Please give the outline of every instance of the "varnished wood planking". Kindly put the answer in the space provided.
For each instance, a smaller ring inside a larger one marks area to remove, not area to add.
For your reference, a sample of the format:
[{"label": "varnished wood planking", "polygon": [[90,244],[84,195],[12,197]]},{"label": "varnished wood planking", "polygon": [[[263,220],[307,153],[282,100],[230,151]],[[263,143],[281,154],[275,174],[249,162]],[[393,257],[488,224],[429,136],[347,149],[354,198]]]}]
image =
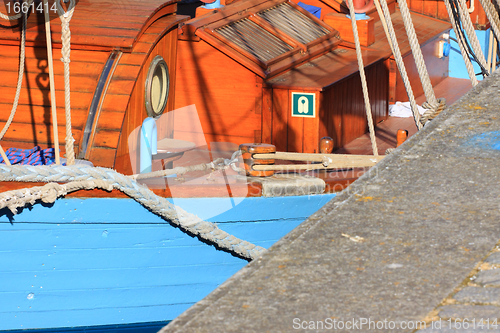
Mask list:
[{"label": "varnished wood planking", "polygon": [[273,98],[273,94],[272,89],[268,88],[263,88],[263,93],[262,100],[263,98],[262,107],[262,121],[261,130],[262,128],[261,137],[261,143],[272,143],[272,121],[273,117],[272,112],[273,103],[272,105]]},{"label": "varnished wood planking", "polygon": [[[435,0],[410,0],[409,3],[409,7],[412,11],[426,15],[435,18],[448,21],[450,20],[447,12],[446,7],[443,1]],[[470,13],[470,17],[476,29],[483,30],[488,26],[488,21],[485,12],[480,3],[476,1],[474,11]],[[467,7],[470,8],[470,1],[467,1]]]},{"label": "varnished wood planking", "polygon": [[[50,93],[48,89],[32,89],[28,90],[25,84],[21,91],[19,101],[19,105],[48,106],[47,102],[49,98]],[[84,92],[72,92],[72,108],[79,109],[86,109],[88,106],[92,98],[92,94]],[[16,90],[16,87],[1,87],[0,104],[7,104],[1,108],[2,110],[11,109]],[[56,91],[56,99],[58,106],[64,106],[64,91],[60,91]]]},{"label": "varnished wood planking", "polygon": [[[17,115],[3,140],[7,142],[4,146],[15,147],[22,143],[32,142],[32,146],[38,144],[51,146],[53,140],[51,128],[50,103],[50,91],[48,85],[47,54],[44,48],[26,48],[26,63]],[[98,77],[107,55],[98,52],[92,57],[93,53],[85,51],[74,50],[71,54],[72,121],[73,134],[78,148],[79,138],[86,119],[86,111],[92,99],[93,92],[97,83]],[[2,110],[11,110],[18,77],[17,70],[19,59],[19,47],[13,46],[3,46],[0,61],[0,70],[2,79],[0,86],[2,93],[0,100]],[[65,132],[64,128],[65,124],[64,105],[64,89],[63,64],[59,60],[60,50],[54,49],[54,61],[56,100],[59,126],[59,138],[62,143],[60,147],[63,154],[65,149],[64,142]],[[26,132],[26,136],[21,136],[17,133],[21,127]],[[5,122],[9,112],[5,112],[5,119],[0,120]],[[31,125],[34,121],[36,125]]]},{"label": "varnished wood planking", "polygon": [[[71,56],[71,76],[85,76],[92,75],[92,73],[99,73],[102,67],[102,62],[104,59],[99,62],[83,62],[75,60]],[[42,69],[47,66],[46,53],[40,52],[37,58],[27,57],[25,61],[25,67],[27,71],[31,72],[36,69],[40,69],[40,73],[42,73]],[[0,61],[3,70],[16,73],[16,80],[19,64],[19,55],[15,56],[0,56]],[[63,75],[64,71],[63,64],[56,56],[54,59],[54,75]],[[48,70],[45,70],[46,76],[48,76]],[[2,84],[5,84],[5,80],[2,80]],[[17,81],[17,80],[14,81],[14,85]]]},{"label": "varnished wood planking", "polygon": [[[74,76],[74,79],[71,83],[72,90],[80,92],[93,92],[92,87],[96,86],[98,78],[98,75],[93,75],[89,74],[88,76]],[[38,89],[42,89],[49,90],[48,83],[48,73],[39,72],[35,73],[31,72],[25,75],[24,80],[25,85]],[[0,90],[4,83],[8,87],[15,86],[18,78],[18,73],[13,71],[0,70],[0,76],[3,80],[0,80]],[[64,75],[54,75],[55,89],[58,91],[64,91]]]},{"label": "varnished wood planking", "polygon": [[[229,136],[246,137],[245,142],[250,142],[254,140],[254,130],[260,129],[262,107],[262,103],[256,103],[256,99],[262,100],[262,86],[255,81],[257,76],[227,56],[203,41],[195,42],[179,41],[178,49],[177,80],[175,109],[193,104],[196,106],[204,132],[212,137],[217,137],[218,134]],[[229,141],[237,144],[242,143],[235,140]]]},{"label": "varnished wood planking", "polygon": [[[105,51],[98,45],[120,47],[120,38],[127,37],[132,44],[137,40],[143,43],[138,48],[140,52],[123,56],[124,68],[118,68],[116,74],[107,91],[108,99],[104,99],[102,105],[101,122],[97,128],[96,144],[109,148],[116,148],[129,97],[140,69],[146,57],[166,29],[176,25],[179,20],[175,15],[157,16],[175,12],[174,2],[153,1],[143,5],[136,4],[132,6],[126,1],[118,4],[128,12],[128,17],[121,15],[119,9],[114,19],[100,19],[98,11],[92,11],[92,16],[85,6],[86,1],[80,1],[73,20],[74,24],[72,31],[71,76],[73,120],[72,124],[77,150],[80,142],[81,132],[86,122],[86,113],[93,97],[97,82],[109,55],[109,51]],[[51,132],[46,129],[51,127],[48,80],[45,45],[40,42],[40,47],[33,47],[33,41],[44,42],[44,26],[33,27],[28,24],[25,79],[19,107],[19,111],[25,111],[22,117],[15,117],[13,127],[29,125],[32,121],[36,122],[28,136],[21,139],[15,131],[4,138],[12,146],[17,146],[16,142],[23,146],[31,140],[36,144],[52,143]],[[0,72],[3,79],[0,83],[3,92],[7,92],[13,98],[17,76],[17,68],[19,60],[19,47],[15,44],[20,34],[10,29],[1,29],[0,34],[0,44],[15,43],[11,46],[3,46],[0,58]],[[63,64],[57,59],[61,57],[60,46],[57,41],[60,28],[59,20],[55,19],[53,23],[55,81],[60,132],[64,122],[64,93]],[[109,167],[110,156],[115,154],[108,151],[106,156],[100,151],[94,155],[104,159]],[[3,95],[0,101],[9,109],[12,102]],[[169,43],[175,41],[176,34],[173,33]],[[153,27],[144,34],[143,30],[149,26]],[[78,49],[78,42],[87,44]],[[3,39],[10,36],[14,39],[11,41]],[[95,48],[91,52],[84,48]],[[175,83],[175,70],[172,75]],[[100,5],[94,1],[92,5]],[[161,5],[161,10],[156,10]],[[107,15],[112,16],[112,11]]]},{"label": "varnished wood planking", "polygon": [[[324,17],[324,21],[339,32],[342,39],[350,42],[354,42],[354,36],[350,19],[344,14],[335,13],[331,13]],[[367,20],[360,20],[356,21],[357,25],[359,42],[363,46],[368,46],[374,43],[375,39],[374,30],[374,24],[375,20],[371,18]]]},{"label": "varnished wood planking", "polygon": [[[50,107],[46,106],[44,107],[26,104],[19,104],[13,122],[14,124],[21,123],[30,124],[34,122],[38,124],[51,124],[52,121]],[[72,123],[74,128],[82,128],[85,122],[87,114],[86,108],[82,109],[72,108]],[[8,103],[0,103],[0,119],[0,123],[5,123],[9,117],[12,106],[12,102]],[[56,108],[58,120],[60,120],[59,125],[65,124],[65,109],[63,104]]]},{"label": "varnished wood planking", "polygon": [[[436,56],[437,44],[440,40],[438,38],[431,41],[422,47],[422,51],[427,70],[428,70],[432,85],[436,85],[448,76],[448,69],[449,57],[439,58]],[[414,95],[417,96],[423,94],[423,88],[418,74],[413,55],[408,55],[404,60],[405,65],[411,84]],[[408,101],[408,96],[401,77],[398,70],[397,76],[395,97],[396,101]]]},{"label": "varnished wood planking", "polygon": [[93,147],[91,151],[90,159],[94,164],[98,166],[109,167],[113,167],[115,161],[116,155],[116,149],[104,147]]},{"label": "varnished wood planking", "polygon": [[[17,143],[20,142],[30,143],[32,148],[35,145],[53,143],[52,130],[52,124],[36,124],[34,127],[32,124],[16,123],[7,131],[1,143],[5,142],[5,147],[17,147]],[[58,126],[58,133],[61,143],[61,151],[64,151],[64,139],[66,134],[66,130],[64,124]],[[75,136],[79,136],[82,131],[73,127],[72,131]]]},{"label": "varnished wood planking", "polygon": [[[304,136],[304,130],[305,132],[304,123],[304,117],[292,117],[291,112],[291,92],[293,91],[288,91],[288,95],[289,103],[283,103],[283,105],[288,107],[282,109],[282,115],[283,119],[286,119],[287,139],[287,145],[286,151],[303,152]],[[302,90],[295,90],[292,92],[307,92]],[[287,113],[285,118],[284,112]]]},{"label": "varnished wood planking", "polygon": [[108,130],[104,130],[100,129],[96,134],[94,140],[94,144],[96,147],[109,148],[116,149],[117,145],[118,145],[119,135],[119,129],[115,131]]},{"label": "varnished wood planking", "polygon": [[[161,16],[171,14],[175,11],[176,6],[174,1],[168,2],[161,0],[153,0],[139,4],[135,1],[129,0],[120,1],[113,4],[108,4],[104,1],[96,0],[80,0],[76,7],[73,18],[77,23],[72,30],[72,45],[74,49],[86,48],[90,45],[101,46],[110,50],[115,47],[132,48],[135,41],[149,25]],[[34,43],[41,44],[45,41],[43,26],[38,23],[43,22],[43,15],[32,15],[28,21],[27,40],[28,46]],[[60,43],[60,37],[61,25],[55,13],[51,12],[52,23],[52,37],[55,44]],[[15,29],[0,29],[0,40],[17,40],[20,32]],[[2,12],[6,12],[2,5]],[[108,21],[112,22],[107,26]]]},{"label": "varnished wood planking", "polygon": [[[119,75],[125,71],[121,67],[130,67],[131,63],[135,65],[140,63],[139,59],[132,56],[135,54],[142,54],[149,51],[149,54],[144,54],[141,68],[133,67],[133,70],[139,72],[130,89],[130,98],[121,123],[121,132],[115,148],[116,149],[117,163],[112,164],[119,170],[126,173],[131,173],[129,158],[129,148],[128,137],[133,130],[142,125],[143,120],[147,117],[145,109],[144,91],[146,76],[149,69],[149,65],[156,55],[161,55],[167,64],[170,77],[170,81],[169,96],[167,101],[166,112],[174,109],[176,82],[176,76],[177,30],[173,27],[169,29],[167,23],[171,25],[176,22],[177,18],[174,17],[154,23],[141,37],[141,44],[133,54],[121,59],[125,61],[119,65],[115,73]],[[105,128],[104,122],[102,126],[97,128],[101,131]],[[160,34],[152,34],[150,31],[160,31]],[[158,36],[163,36],[159,41]],[[163,26],[163,30],[158,28]],[[148,42],[142,42],[143,39]]]},{"label": "varnished wood planking", "polygon": [[319,128],[320,118],[319,113],[319,109],[321,105],[321,93],[315,91],[316,97],[316,106],[315,104],[316,112],[316,118],[303,118],[303,139],[302,152],[307,153],[314,153],[319,152],[319,141],[320,137],[319,133],[320,129]]},{"label": "varnished wood planking", "polygon": [[[438,59],[435,51],[437,50],[436,39],[442,33],[447,31],[452,27],[449,23],[415,13],[411,13],[419,42],[421,45],[428,70],[434,84],[438,83],[446,73],[448,66],[447,59]],[[392,104],[400,99],[407,100],[406,91],[403,84],[397,67],[391,55],[390,49],[387,44],[381,23],[377,22],[375,25],[377,40],[371,47],[382,51],[386,50],[388,58],[391,57],[387,65],[390,69],[390,84],[389,99]],[[415,94],[419,95],[422,91],[419,77],[414,63],[405,29],[399,12],[392,17],[401,52],[405,57],[406,68],[412,85],[416,87]]]},{"label": "varnished wood planking", "polygon": [[273,89],[273,109],[272,138],[273,138],[272,142],[276,147],[277,151],[288,151],[288,129],[287,125],[288,123],[289,109],[289,105],[290,101],[288,89]]},{"label": "varnished wood planking", "polygon": [[[88,64],[96,63],[97,65],[104,64],[108,57],[109,52],[99,52],[84,50],[72,50],[70,56],[72,67],[86,66]],[[35,69],[30,67],[46,66],[47,52],[45,48],[41,47],[28,47],[25,49],[26,63],[29,69]],[[1,46],[2,51],[0,57],[1,61],[0,64],[4,65],[4,60],[9,62],[5,68],[9,68],[9,70],[14,70],[18,68],[19,58],[19,45],[8,46],[5,45]],[[63,73],[63,65],[60,60],[61,56],[61,50],[57,48],[53,48],[54,70],[57,73]],[[41,60],[42,64],[37,63]],[[10,61],[6,59],[11,58]]]},{"label": "varnished wood planking", "polygon": [[[346,78],[340,82],[331,87],[323,93],[323,119],[320,120],[326,123],[327,134],[323,132],[319,135],[327,135],[333,137],[335,148],[339,148],[367,131],[367,123],[359,73]],[[372,115],[375,121],[385,117],[387,113],[388,75],[386,68],[382,60],[366,69],[368,88],[372,110]]]}]

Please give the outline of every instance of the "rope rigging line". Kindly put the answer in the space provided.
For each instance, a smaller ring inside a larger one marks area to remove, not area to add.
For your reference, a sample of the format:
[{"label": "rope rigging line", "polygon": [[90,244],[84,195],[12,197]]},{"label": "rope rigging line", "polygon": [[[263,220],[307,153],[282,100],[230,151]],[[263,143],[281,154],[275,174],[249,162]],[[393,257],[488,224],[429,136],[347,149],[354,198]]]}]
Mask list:
[{"label": "rope rigging line", "polygon": [[[251,260],[262,255],[267,250],[263,248],[237,238],[218,228],[215,223],[203,221],[199,217],[171,204],[168,200],[157,195],[147,188],[134,180],[111,169],[78,165],[68,166],[53,165],[49,166],[36,166],[20,165],[12,166],[0,165],[0,181],[33,182],[69,182],[65,184],[50,184],[44,188],[27,189],[10,191],[0,194],[0,207],[8,207],[15,213],[17,208],[33,202],[39,199],[44,200],[52,200],[73,190],[99,188],[108,190],[116,189],[126,194],[154,213],[165,219],[171,224],[190,234],[243,258]],[[46,193],[47,199],[41,199]]]},{"label": "rope rigging line", "polygon": [[[494,35],[496,40],[495,45],[497,44],[500,37],[500,23],[499,14],[496,10],[495,7],[491,1],[487,0],[479,0],[491,25],[491,31]],[[492,68],[492,71],[494,71],[496,66],[493,66],[493,69],[492,67],[488,67],[488,68]],[[490,37],[490,42],[492,43],[493,41]],[[491,66],[491,62],[489,60],[488,63]],[[498,0],[497,0],[497,4],[498,4]],[[496,56],[495,54],[495,58],[496,60]]]},{"label": "rope rigging line", "polygon": [[372,151],[374,156],[378,156],[378,150],[376,140],[370,103],[363,62],[356,21],[354,9],[353,0],[348,0],[349,7],[351,20],[356,49],[356,53],[358,62],[358,66],[361,79],[363,95],[365,104],[365,107],[369,130],[370,139],[372,147]]},{"label": "rope rigging line", "polygon": [[424,90],[424,94],[426,98],[426,102],[423,103],[422,107],[426,110],[420,119],[421,124],[424,125],[429,121],[435,118],[446,106],[446,102],[444,98],[436,99],[436,97],[432,85],[418,40],[406,1],[407,0],[399,0],[398,2],[400,7],[401,15],[402,16],[412,52],[420,79]]},{"label": "rope rigging line", "polygon": [[[474,86],[478,85],[478,81],[475,75],[471,60],[467,54],[462,38],[457,38],[458,43],[468,74],[472,84]],[[454,11],[450,3],[453,0],[444,0],[445,5],[452,25],[453,29],[458,36],[461,30],[461,28],[457,25],[457,21],[455,17]]]},{"label": "rope rigging line", "polygon": [[406,0],[398,0],[398,2],[401,14],[407,34],[410,45],[417,69],[427,102],[433,107],[438,104],[427,69],[425,65],[424,59],[413,23],[411,19],[410,12],[407,5]]},{"label": "rope rigging line", "polygon": [[450,17],[450,20],[454,19],[457,23],[458,30],[456,31],[457,38],[462,39],[462,42],[466,49],[468,55],[480,68],[483,77],[490,75],[487,69],[487,64],[471,20],[464,0],[449,0],[454,17]]},{"label": "rope rigging line", "polygon": [[392,46],[394,57],[402,78],[407,93],[409,98],[411,108],[415,123],[419,131],[423,126],[420,120],[420,116],[413,92],[403,60],[397,39],[392,22],[391,15],[389,11],[388,6],[386,0],[374,0],[380,18],[385,20],[387,27],[387,38]]},{"label": "rope rigging line", "polygon": [[75,7],[75,0],[70,0],[69,6],[67,11],[65,11],[61,4],[61,0],[56,0],[58,14],[61,21],[62,30],[61,31],[62,48],[61,50],[62,56],[61,60],[64,64],[65,99],[66,134],[65,143],[67,165],[74,165],[75,161],[74,144],[74,139],[72,134],[71,121],[71,110],[70,87],[70,55],[71,49],[70,45],[71,39],[71,34],[69,24],[73,15]]},{"label": "rope rigging line", "polygon": [[54,141],[55,159],[55,164],[60,164],[59,138],[58,131],[57,110],[56,106],[55,87],[52,46],[51,31],[50,18],[49,13],[48,0],[43,0],[44,13],[45,25],[46,36],[47,54],[47,58],[49,73],[50,100],[51,105],[52,123]]}]

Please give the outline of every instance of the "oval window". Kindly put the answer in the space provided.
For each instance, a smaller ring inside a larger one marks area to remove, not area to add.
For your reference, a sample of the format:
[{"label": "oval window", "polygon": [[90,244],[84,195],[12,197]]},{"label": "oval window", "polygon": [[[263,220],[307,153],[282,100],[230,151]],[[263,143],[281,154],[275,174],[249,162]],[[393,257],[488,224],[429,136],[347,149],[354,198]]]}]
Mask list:
[{"label": "oval window", "polygon": [[159,116],[163,113],[167,103],[169,91],[169,74],[167,65],[163,58],[158,54],[153,60],[150,65],[146,79],[145,86],[145,105],[148,116],[153,117]]}]

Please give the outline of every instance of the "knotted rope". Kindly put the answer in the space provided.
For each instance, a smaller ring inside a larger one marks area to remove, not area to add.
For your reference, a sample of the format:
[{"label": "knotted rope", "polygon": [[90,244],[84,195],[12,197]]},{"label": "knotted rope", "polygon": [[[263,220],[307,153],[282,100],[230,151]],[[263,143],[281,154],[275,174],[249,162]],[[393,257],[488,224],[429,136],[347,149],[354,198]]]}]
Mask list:
[{"label": "knotted rope", "polygon": [[44,194],[50,192],[45,200],[55,200],[56,196],[65,195],[68,191],[79,189],[102,188],[107,190],[116,189],[126,194],[154,213],[165,219],[173,225],[185,231],[238,256],[251,260],[262,255],[266,249],[239,239],[219,229],[215,223],[203,221],[198,217],[172,205],[168,200],[157,195],[147,188],[134,180],[111,169],[78,165],[70,166],[55,165],[51,166],[30,166],[20,165],[12,166],[0,165],[0,181],[37,182],[71,182],[63,185],[51,185],[43,189],[39,188],[31,190],[19,190],[6,192],[0,199],[0,204],[15,210],[21,204],[32,203]]},{"label": "knotted rope", "polygon": [[72,135],[71,120],[71,110],[70,87],[70,53],[71,49],[70,45],[71,39],[71,34],[69,24],[73,15],[75,7],[75,0],[71,0],[67,11],[65,11],[61,4],[61,0],[56,0],[57,7],[57,11],[61,21],[62,30],[61,31],[62,48],[61,50],[62,56],[61,60],[64,64],[65,99],[66,134],[65,143],[67,165],[73,165],[75,162],[74,143],[74,139]]},{"label": "knotted rope", "polygon": [[446,106],[445,99],[436,99],[436,98],[428,72],[425,63],[418,39],[414,27],[406,1],[407,0],[398,0],[398,2],[410,45],[417,69],[422,85],[426,99],[426,103],[423,103],[423,108],[426,109],[425,114],[420,118],[420,122],[423,126],[428,121],[437,116]]},{"label": "knotted rope", "polygon": [[421,124],[424,125],[429,121],[433,119],[446,108],[446,100],[443,98],[441,98],[437,100],[438,104],[433,106],[426,102],[424,102],[422,106],[426,110],[420,119]]},{"label": "knotted rope", "polygon": [[372,116],[371,108],[365,74],[363,61],[361,51],[361,49],[355,16],[354,8],[353,4],[353,0],[348,0],[349,7],[352,27],[353,31],[354,38],[359,71],[361,79],[363,95],[365,104],[365,109],[368,123],[370,139],[372,147],[373,155],[378,157],[378,150],[376,140],[375,133]]}]

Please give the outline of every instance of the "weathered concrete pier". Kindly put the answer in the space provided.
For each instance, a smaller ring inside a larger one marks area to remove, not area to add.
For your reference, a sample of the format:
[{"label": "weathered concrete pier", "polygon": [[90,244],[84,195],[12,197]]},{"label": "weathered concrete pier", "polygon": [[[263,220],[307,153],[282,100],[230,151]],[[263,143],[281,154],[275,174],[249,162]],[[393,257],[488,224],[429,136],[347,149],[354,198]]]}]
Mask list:
[{"label": "weathered concrete pier", "polygon": [[213,292],[164,328],[161,332],[289,332],[293,331],[470,332],[500,330],[500,268],[500,254],[497,245],[500,235],[500,76],[498,72],[480,84],[333,200],[272,247],[262,258],[252,262]]}]

